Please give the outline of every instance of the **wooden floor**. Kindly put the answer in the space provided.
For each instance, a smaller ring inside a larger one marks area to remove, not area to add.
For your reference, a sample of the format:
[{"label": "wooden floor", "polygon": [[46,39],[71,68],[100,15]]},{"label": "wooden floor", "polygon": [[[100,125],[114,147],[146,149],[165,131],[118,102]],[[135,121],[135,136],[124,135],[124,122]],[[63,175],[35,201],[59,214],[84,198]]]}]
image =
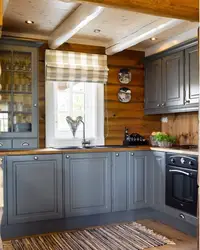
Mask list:
[{"label": "wooden floor", "polygon": [[159,233],[167,237],[171,240],[172,240],[177,244],[175,245],[168,245],[160,247],[156,247],[148,249],[149,250],[175,250],[173,249],[180,250],[197,250],[197,239],[193,237],[187,235],[168,226],[161,223],[157,221],[149,220],[142,220],[137,222],[153,230],[157,233]]}]

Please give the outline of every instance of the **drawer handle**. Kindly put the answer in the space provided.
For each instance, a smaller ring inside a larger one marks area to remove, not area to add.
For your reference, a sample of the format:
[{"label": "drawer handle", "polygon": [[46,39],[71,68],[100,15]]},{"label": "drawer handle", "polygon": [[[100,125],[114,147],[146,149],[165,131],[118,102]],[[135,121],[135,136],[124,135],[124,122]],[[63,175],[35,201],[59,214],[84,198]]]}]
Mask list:
[{"label": "drawer handle", "polygon": [[38,160],[38,157],[36,156],[35,155],[34,160]]},{"label": "drawer handle", "polygon": [[30,144],[26,142],[24,142],[20,145],[25,146],[30,146]]},{"label": "drawer handle", "polygon": [[0,147],[3,147],[3,143],[0,143]]}]

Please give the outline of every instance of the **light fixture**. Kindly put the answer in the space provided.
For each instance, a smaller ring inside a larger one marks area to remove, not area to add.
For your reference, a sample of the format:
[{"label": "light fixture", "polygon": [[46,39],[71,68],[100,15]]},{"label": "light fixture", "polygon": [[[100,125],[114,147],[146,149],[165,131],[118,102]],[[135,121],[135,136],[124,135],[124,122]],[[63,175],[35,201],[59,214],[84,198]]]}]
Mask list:
[{"label": "light fixture", "polygon": [[151,41],[154,41],[158,39],[155,37],[150,38]]},{"label": "light fixture", "polygon": [[28,24],[34,24],[34,21],[28,20],[26,20],[25,23]]},{"label": "light fixture", "polygon": [[94,33],[100,33],[102,31],[99,29],[94,29]]}]

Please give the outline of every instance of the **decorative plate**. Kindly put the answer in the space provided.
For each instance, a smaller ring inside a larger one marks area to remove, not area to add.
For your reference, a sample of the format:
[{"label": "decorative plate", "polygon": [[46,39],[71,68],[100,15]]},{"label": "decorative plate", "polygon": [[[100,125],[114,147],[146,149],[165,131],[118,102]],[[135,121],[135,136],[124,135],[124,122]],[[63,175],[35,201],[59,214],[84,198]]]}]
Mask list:
[{"label": "decorative plate", "polygon": [[129,69],[121,69],[119,73],[118,74],[118,78],[121,84],[127,84],[131,82],[132,78],[132,77],[131,73]]},{"label": "decorative plate", "polygon": [[127,103],[131,101],[131,90],[129,88],[123,87],[124,88],[120,88],[118,93],[118,97],[119,101],[123,103]]}]

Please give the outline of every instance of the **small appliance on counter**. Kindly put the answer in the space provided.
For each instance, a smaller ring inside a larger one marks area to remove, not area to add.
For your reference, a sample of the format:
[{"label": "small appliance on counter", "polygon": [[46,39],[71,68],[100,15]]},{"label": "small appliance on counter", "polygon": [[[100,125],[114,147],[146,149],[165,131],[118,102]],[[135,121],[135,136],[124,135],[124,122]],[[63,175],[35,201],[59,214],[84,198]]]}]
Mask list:
[{"label": "small appliance on counter", "polygon": [[129,135],[128,130],[129,129],[125,128],[124,138],[123,145],[128,146],[135,146],[144,145],[148,145],[148,142],[144,137],[137,133],[133,133]]}]

